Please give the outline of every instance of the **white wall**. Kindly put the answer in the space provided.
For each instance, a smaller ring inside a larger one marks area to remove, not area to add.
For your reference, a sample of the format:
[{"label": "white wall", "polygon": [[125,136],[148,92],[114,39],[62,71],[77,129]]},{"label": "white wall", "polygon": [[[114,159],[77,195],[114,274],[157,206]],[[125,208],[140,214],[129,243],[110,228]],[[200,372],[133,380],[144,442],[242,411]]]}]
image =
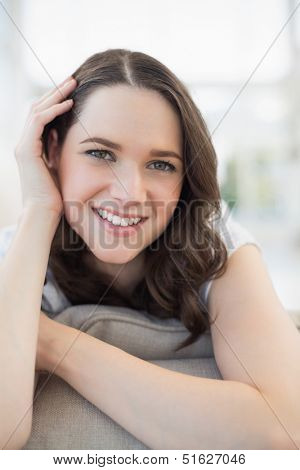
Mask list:
[{"label": "white wall", "polygon": [[[299,200],[300,150],[299,115],[300,93],[299,68],[300,31],[299,12],[287,21],[296,5],[296,1],[274,0],[243,2],[239,0],[214,0],[160,1],[156,0],[106,1],[11,0],[2,2],[0,9],[0,104],[0,228],[16,222],[22,207],[18,171],[13,152],[22,131],[30,103],[70,74],[91,54],[109,48],[118,47],[141,51],[152,55],[172,69],[189,88],[211,131],[219,159],[219,172],[220,184],[226,179],[227,164],[235,155],[238,169],[238,196],[240,207],[236,215],[265,246],[267,260],[277,289],[285,305],[290,308],[300,308],[300,227]],[[268,157],[266,174],[257,168],[258,155],[262,153]],[[274,200],[274,207],[262,206],[262,187]]]}]

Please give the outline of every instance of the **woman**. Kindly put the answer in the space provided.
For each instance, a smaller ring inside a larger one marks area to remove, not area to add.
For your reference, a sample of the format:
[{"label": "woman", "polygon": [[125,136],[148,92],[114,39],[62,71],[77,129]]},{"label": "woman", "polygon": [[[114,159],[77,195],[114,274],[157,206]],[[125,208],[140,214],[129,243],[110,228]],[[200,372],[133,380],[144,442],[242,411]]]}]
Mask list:
[{"label": "woman", "polygon": [[[1,400],[6,425],[1,437],[6,446],[23,446],[30,435],[32,416],[29,412],[12,437],[9,432],[32,399],[34,370],[53,370],[87,399],[151,448],[295,448],[300,442],[298,393],[300,382],[300,370],[294,366],[295,354],[300,358],[300,346],[297,330],[285,312],[273,288],[256,241],[246,230],[234,222],[227,223],[217,180],[217,159],[204,120],[185,87],[167,67],[146,54],[116,48],[91,56],[73,73],[74,81],[70,80],[43,96],[32,108],[22,137],[15,151],[22,184],[23,208],[14,237],[1,266],[3,326],[2,361],[10,360],[10,369],[5,371],[5,380],[16,389],[20,386],[17,372],[22,366],[23,397],[3,393]],[[144,308],[152,314],[163,318],[174,316],[179,318],[191,334],[180,348],[192,343],[210,326],[216,360],[224,381],[192,377],[163,369],[139,359],[83,333],[78,337],[75,329],[54,321],[53,317],[69,304],[99,303]],[[18,345],[17,352],[7,340],[10,331],[14,331],[14,343]],[[65,358],[65,346],[77,338]],[[26,266],[30,266],[30,277],[26,273]]]}]

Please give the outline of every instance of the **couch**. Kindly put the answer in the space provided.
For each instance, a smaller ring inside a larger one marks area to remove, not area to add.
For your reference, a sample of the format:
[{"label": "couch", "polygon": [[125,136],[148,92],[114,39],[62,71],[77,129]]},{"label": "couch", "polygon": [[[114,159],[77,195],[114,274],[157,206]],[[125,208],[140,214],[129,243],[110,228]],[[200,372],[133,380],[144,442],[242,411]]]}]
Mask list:
[{"label": "couch", "polygon": [[[135,356],[165,368],[194,376],[198,376],[223,380],[214,357],[210,330],[205,333],[193,344],[177,352],[172,351],[177,345],[187,337],[189,332],[179,320],[174,318],[166,319],[160,319],[152,316],[145,311],[138,311],[124,307],[88,305],[70,306],[55,317],[56,321],[69,325],[123,350]],[[40,375],[33,405],[33,422],[31,435],[23,449],[113,449],[117,450],[126,449],[150,449],[146,446],[82,396],[66,382],[57,376],[45,373]],[[295,321],[299,319],[295,316]]]}]

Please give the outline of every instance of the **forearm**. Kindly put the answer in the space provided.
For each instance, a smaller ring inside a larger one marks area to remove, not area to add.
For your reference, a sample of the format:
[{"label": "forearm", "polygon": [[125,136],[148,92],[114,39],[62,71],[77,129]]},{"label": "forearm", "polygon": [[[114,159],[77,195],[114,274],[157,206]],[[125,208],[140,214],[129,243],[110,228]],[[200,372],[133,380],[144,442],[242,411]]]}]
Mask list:
[{"label": "forearm", "polygon": [[31,207],[23,211],[18,221],[18,227],[13,240],[0,267],[0,362],[1,378],[0,401],[0,448],[13,448],[19,437],[26,434],[31,426],[33,391],[37,340],[42,293],[51,244],[59,221],[57,217],[39,209]]},{"label": "forearm", "polygon": [[70,327],[63,326],[62,333],[57,339],[53,349],[50,369],[67,382],[83,396],[147,446],[154,449],[267,449],[273,446],[271,430],[278,425],[278,421],[258,391],[244,383],[195,377],[165,369],[135,357],[117,348]]}]

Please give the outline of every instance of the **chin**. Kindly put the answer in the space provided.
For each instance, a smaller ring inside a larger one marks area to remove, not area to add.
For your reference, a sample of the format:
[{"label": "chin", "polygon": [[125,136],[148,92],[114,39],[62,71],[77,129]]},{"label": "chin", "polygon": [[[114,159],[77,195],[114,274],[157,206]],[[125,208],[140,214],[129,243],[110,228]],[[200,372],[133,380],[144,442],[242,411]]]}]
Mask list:
[{"label": "chin", "polygon": [[99,248],[98,251],[96,248],[93,252],[94,256],[100,261],[111,264],[121,265],[131,261],[138,256],[140,252],[130,249],[125,249],[127,248],[121,249],[103,249]]}]

